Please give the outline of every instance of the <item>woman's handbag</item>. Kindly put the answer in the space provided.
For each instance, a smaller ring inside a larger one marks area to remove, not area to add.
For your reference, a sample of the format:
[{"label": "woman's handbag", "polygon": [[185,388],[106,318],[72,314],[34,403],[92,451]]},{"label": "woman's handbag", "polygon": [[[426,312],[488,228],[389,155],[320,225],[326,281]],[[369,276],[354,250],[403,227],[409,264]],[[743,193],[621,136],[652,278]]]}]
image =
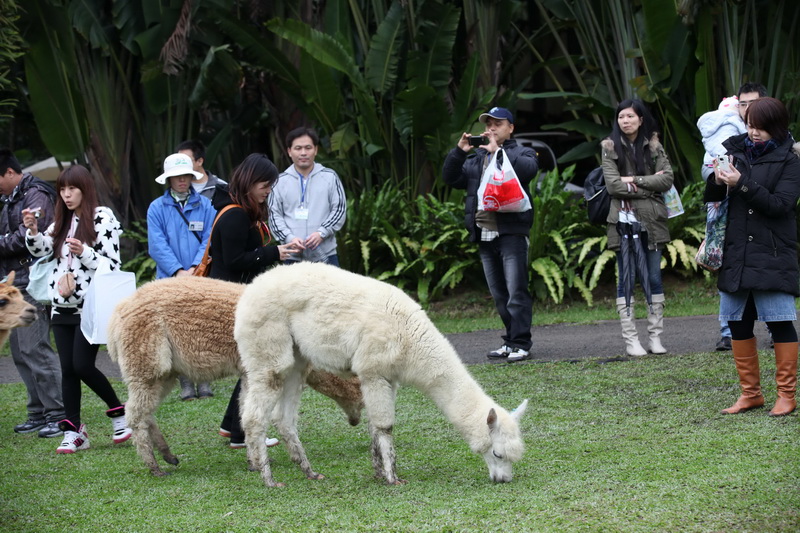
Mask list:
[{"label": "woman's handbag", "polygon": [[29,269],[29,281],[26,290],[30,296],[40,303],[47,304],[52,304],[49,288],[49,277],[55,266],[56,261],[52,253],[38,259]]},{"label": "woman's handbag", "polygon": [[668,218],[672,218],[683,214],[684,210],[679,193],[673,184],[670,189],[662,194],[663,196],[667,210]]},{"label": "woman's handbag", "polygon": [[67,272],[60,277],[57,284],[57,290],[60,296],[65,300],[74,294],[76,287],[74,274]]},{"label": "woman's handbag", "polygon": [[699,248],[695,258],[696,263],[701,267],[712,272],[716,272],[721,268],[723,261],[723,251],[725,239],[725,235],[728,219],[728,196],[722,202],[708,203],[708,209],[706,229],[706,235]]}]

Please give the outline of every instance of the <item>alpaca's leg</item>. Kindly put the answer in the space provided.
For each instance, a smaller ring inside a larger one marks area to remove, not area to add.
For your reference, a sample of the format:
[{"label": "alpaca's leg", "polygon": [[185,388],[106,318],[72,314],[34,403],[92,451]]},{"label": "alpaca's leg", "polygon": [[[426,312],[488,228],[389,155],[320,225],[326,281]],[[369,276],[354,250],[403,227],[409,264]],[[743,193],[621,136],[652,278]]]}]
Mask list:
[{"label": "alpaca's leg", "polygon": [[[150,418],[151,422],[149,426],[150,430],[150,434],[152,441],[166,462],[176,466],[179,462],[178,458],[172,453],[156,421],[154,414],[151,414]],[[175,376],[161,382],[160,398],[157,406],[161,404],[166,397],[170,394],[176,381]]]},{"label": "alpaca's leg", "polygon": [[304,449],[297,433],[297,424],[300,401],[303,388],[305,369],[306,364],[298,362],[291,370],[285,378],[283,387],[274,413],[276,426],[283,439],[287,450],[292,461],[297,463],[308,479],[322,480],[324,476],[313,471]]},{"label": "alpaca's leg", "polygon": [[387,484],[401,484],[406,482],[397,477],[396,470],[396,459],[392,434],[395,418],[395,405],[396,389],[394,385],[382,378],[366,378],[361,375],[361,387],[364,398],[365,407],[369,418],[370,432],[372,439],[371,450],[376,477],[385,479]]},{"label": "alpaca's leg", "polygon": [[318,392],[329,397],[335,401],[348,417],[348,421],[352,426],[356,426],[360,423],[361,411],[364,406],[358,378],[354,377],[346,380],[327,372],[319,371],[312,369],[306,377],[306,383]]},{"label": "alpaca's leg", "polygon": [[156,462],[153,450],[152,427],[156,424],[153,415],[161,399],[159,394],[160,384],[145,383],[132,381],[128,383],[129,397],[126,403],[126,420],[132,431],[133,440],[140,457],[153,475],[160,476],[165,475]]},{"label": "alpaca's leg", "polygon": [[247,450],[249,469],[260,471],[264,483],[269,487],[283,487],[284,483],[276,483],[272,475],[267,448],[265,442],[267,421],[279,399],[280,389],[283,384],[283,379],[277,372],[267,371],[258,376],[252,376],[242,375],[242,391],[240,397],[240,409]]}]

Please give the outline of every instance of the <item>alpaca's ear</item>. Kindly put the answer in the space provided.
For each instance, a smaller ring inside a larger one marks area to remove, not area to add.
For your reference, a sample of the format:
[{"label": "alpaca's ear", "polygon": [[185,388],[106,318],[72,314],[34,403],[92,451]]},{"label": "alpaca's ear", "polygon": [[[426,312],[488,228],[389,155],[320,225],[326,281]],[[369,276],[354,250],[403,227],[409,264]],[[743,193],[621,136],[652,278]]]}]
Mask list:
[{"label": "alpaca's ear", "polygon": [[497,416],[496,412],[494,408],[491,408],[489,413],[487,417],[487,424],[490,430],[494,430],[497,424]]},{"label": "alpaca's ear", "polygon": [[526,410],[528,403],[528,399],[525,399],[517,408],[511,411],[511,416],[518,422],[524,414]]}]

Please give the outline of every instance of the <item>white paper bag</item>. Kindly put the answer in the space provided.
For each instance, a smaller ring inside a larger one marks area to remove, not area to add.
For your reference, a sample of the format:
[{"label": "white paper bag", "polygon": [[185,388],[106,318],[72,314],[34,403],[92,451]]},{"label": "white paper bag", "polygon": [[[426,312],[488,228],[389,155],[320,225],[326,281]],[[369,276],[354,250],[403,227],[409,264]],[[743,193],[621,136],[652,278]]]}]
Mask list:
[{"label": "white paper bag", "polygon": [[111,270],[111,261],[103,257],[84,297],[81,315],[81,330],[89,343],[94,344],[106,344],[108,340],[107,335],[107,327],[112,313],[120,301],[135,292],[136,288],[135,274],[131,272],[117,271]]}]

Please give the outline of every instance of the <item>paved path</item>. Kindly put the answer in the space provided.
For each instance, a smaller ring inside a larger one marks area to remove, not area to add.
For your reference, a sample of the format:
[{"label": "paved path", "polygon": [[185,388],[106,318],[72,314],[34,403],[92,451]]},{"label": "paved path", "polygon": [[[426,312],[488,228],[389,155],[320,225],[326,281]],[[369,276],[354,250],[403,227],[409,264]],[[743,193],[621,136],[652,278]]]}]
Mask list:
[{"label": "paved path", "polygon": [[[533,327],[533,345],[531,362],[552,361],[570,361],[591,358],[612,359],[626,359],[618,321],[601,321],[593,324],[562,324]],[[662,341],[671,354],[680,354],[712,351],[719,337],[717,316],[694,316],[690,317],[666,317]],[[466,364],[490,363],[506,365],[505,361],[488,360],[485,356],[487,352],[496,348],[501,344],[500,332],[492,329],[447,336]],[[20,382],[19,376],[10,357],[0,357],[0,383]],[[107,353],[101,352],[98,357],[98,366],[108,377],[120,377],[119,368],[108,357]],[[642,343],[646,348],[646,320],[637,320],[637,325]],[[767,348],[767,336],[762,326],[756,326],[759,339],[759,348]]]}]

